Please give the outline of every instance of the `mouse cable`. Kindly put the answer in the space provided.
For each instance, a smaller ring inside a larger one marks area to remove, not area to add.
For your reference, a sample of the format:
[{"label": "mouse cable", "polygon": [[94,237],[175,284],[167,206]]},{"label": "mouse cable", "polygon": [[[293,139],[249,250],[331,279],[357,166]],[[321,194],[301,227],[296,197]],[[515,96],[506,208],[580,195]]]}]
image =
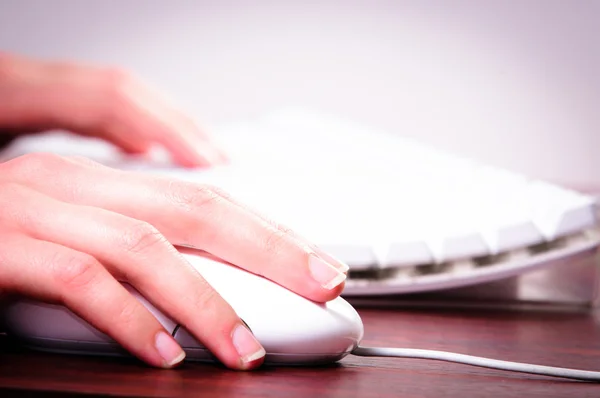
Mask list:
[{"label": "mouse cable", "polygon": [[365,347],[359,346],[350,353],[353,355],[367,357],[390,357],[437,360],[488,368],[517,372],[558,377],[590,381],[600,381],[600,372],[564,368],[530,364],[491,359],[487,358],[441,351],[418,349],[394,348],[385,348]]}]

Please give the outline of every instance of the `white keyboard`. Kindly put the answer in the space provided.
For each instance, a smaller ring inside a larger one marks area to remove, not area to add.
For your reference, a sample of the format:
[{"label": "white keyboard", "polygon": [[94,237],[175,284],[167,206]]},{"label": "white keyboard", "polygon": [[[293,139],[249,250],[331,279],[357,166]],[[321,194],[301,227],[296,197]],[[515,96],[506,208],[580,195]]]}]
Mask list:
[{"label": "white keyboard", "polygon": [[527,177],[441,152],[409,140],[382,133],[335,118],[301,110],[281,110],[262,119],[225,127],[216,132],[234,162],[229,166],[203,171],[181,170],[160,162],[151,165],[120,157],[112,148],[96,140],[78,139],[62,134],[20,139],[5,153],[5,157],[13,157],[27,152],[50,151],[65,155],[80,154],[116,167],[170,175],[179,178],[218,185],[252,206],[305,236],[347,263],[351,268],[345,296],[422,292],[470,285],[502,279],[552,264],[556,260],[595,249],[599,241],[595,198]]}]

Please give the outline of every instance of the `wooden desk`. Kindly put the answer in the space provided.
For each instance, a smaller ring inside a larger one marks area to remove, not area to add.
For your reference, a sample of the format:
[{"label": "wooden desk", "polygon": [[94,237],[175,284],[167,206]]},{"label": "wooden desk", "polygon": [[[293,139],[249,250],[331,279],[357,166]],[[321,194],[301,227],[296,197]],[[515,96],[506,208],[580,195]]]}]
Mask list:
[{"label": "wooden desk", "polygon": [[[151,397],[193,396],[250,397],[439,397],[443,396],[464,397],[490,396],[531,397],[600,397],[600,384],[595,384],[499,371],[442,362],[407,359],[346,357],[339,365],[315,368],[266,368],[248,373],[231,371],[218,366],[197,363],[184,365],[177,370],[154,370],[134,360],[67,356],[26,352],[12,346],[6,337],[0,337],[0,397],[17,396],[54,396],[103,395]],[[496,310],[370,309],[359,309],[364,322],[366,332],[364,343],[370,345],[437,349],[510,360],[594,370],[600,370],[600,317],[598,313],[562,313],[503,311]]]}]

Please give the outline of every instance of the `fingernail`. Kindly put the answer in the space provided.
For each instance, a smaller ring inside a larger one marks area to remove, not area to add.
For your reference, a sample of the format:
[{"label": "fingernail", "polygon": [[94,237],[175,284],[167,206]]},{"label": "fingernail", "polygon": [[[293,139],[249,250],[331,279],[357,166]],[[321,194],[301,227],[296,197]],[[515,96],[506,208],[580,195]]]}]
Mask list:
[{"label": "fingernail", "polygon": [[339,285],[346,279],[346,275],[335,267],[325,261],[315,254],[311,254],[309,258],[309,269],[314,279],[324,288],[330,290]]},{"label": "fingernail", "polygon": [[233,330],[232,339],[233,343],[243,363],[247,364],[265,356],[266,353],[264,349],[247,327],[241,324],[240,324]]},{"label": "fingernail", "polygon": [[341,272],[345,273],[349,271],[349,266],[340,260],[336,258],[330,254],[325,252],[321,250],[319,250],[319,255],[327,260],[327,261]]},{"label": "fingernail", "polygon": [[185,357],[185,353],[179,345],[170,335],[163,331],[161,331],[157,334],[155,344],[157,350],[163,359],[165,367],[171,367],[181,362]]}]

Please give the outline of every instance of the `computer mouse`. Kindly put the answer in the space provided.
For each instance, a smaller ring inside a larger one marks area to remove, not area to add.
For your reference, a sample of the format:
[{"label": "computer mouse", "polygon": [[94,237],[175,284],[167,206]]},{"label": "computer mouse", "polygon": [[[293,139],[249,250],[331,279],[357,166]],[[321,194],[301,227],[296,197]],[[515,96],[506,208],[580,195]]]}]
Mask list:
[{"label": "computer mouse", "polygon": [[[198,271],[233,308],[262,344],[266,351],[265,364],[284,365],[311,365],[337,362],[352,352],[358,345],[363,335],[363,324],[360,317],[353,307],[341,297],[325,303],[313,302],[267,279],[222,261],[200,251],[184,248],[178,248],[191,265]],[[4,315],[7,332],[28,347],[39,350],[63,353],[102,355],[128,355],[111,337],[99,331],[65,307],[23,298],[10,303],[5,309]],[[215,357],[186,330],[160,311],[131,286],[124,283],[125,287],[147,308],[175,338],[186,352],[186,360],[215,361]]]}]

